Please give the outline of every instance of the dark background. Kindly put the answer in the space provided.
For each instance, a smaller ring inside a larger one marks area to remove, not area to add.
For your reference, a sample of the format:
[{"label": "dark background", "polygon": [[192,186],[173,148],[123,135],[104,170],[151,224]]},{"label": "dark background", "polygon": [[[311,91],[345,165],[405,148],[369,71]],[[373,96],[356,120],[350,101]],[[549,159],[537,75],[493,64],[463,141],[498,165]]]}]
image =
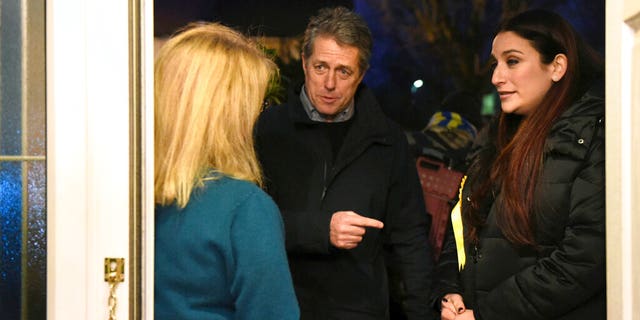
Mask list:
[{"label": "dark background", "polygon": [[320,8],[327,6],[333,6],[342,5],[353,9],[353,1],[347,0],[318,1],[314,0],[275,0],[269,1],[261,0],[156,0],[154,4],[155,16],[155,35],[160,36],[170,34],[177,28],[189,22],[196,20],[220,21],[228,25],[236,27],[242,31],[253,30],[254,35],[259,28],[266,35],[278,37],[296,36],[304,31],[309,16],[313,14]]},{"label": "dark background", "polygon": [[[422,128],[447,94],[459,90],[467,90],[475,93],[485,100],[483,113],[490,115],[495,108],[495,93],[490,83],[487,62],[495,29],[502,18],[528,8],[543,8],[554,11],[565,17],[594,48],[604,56],[605,30],[605,0],[437,0],[433,1],[403,0],[335,0],[331,1],[285,0],[260,1],[256,0],[155,0],[155,35],[164,38],[186,23],[198,20],[219,21],[250,35],[259,35],[273,37],[298,37],[302,35],[309,17],[322,7],[342,5],[355,10],[367,21],[374,38],[374,47],[371,64],[364,81],[375,93],[388,116],[395,120],[408,130],[418,130]],[[293,61],[287,64],[279,60],[284,87],[297,82],[302,76],[300,61]],[[413,88],[412,83],[418,79],[423,80],[424,84],[421,88]]]}]

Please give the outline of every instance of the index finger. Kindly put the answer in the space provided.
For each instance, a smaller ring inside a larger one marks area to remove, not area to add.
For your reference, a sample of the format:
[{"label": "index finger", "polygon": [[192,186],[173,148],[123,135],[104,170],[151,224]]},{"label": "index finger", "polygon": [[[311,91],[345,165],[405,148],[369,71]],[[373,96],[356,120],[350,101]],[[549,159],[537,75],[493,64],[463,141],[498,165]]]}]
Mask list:
[{"label": "index finger", "polygon": [[382,229],[384,225],[381,221],[374,219],[361,216],[357,216],[359,217],[354,217],[353,225],[355,225],[363,227],[371,227],[379,229]]}]

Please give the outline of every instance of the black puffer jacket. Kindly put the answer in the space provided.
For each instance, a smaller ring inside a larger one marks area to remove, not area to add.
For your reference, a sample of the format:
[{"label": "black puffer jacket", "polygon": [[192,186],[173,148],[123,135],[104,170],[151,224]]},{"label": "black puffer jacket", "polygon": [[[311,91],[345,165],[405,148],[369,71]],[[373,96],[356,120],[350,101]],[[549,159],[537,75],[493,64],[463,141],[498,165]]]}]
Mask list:
[{"label": "black puffer jacket", "polygon": [[[334,158],[331,145],[321,124],[310,120],[304,110],[299,97],[299,88],[290,94],[288,104],[272,107],[263,112],[258,122],[256,146],[266,179],[266,189],[278,205],[284,218],[287,250],[296,293],[300,304],[302,319],[388,319],[389,313],[388,267],[402,278],[406,291],[405,309],[410,319],[429,319],[432,311],[428,302],[432,266],[431,253],[427,243],[428,220],[415,167],[409,160],[408,147],[405,136],[400,128],[384,116],[371,92],[361,86],[355,95],[355,114],[338,154]],[[382,231],[369,227],[360,245],[351,250],[338,250],[330,245],[329,226],[332,213],[344,210],[350,210],[364,216],[380,220],[385,224]]]},{"label": "black puffer jacket", "polygon": [[[479,230],[479,243],[476,247],[466,244],[466,264],[462,272],[458,273],[455,242],[449,234],[437,271],[438,277],[433,303],[439,308],[439,300],[444,294],[456,292],[463,295],[466,307],[473,310],[477,320],[526,319],[606,319],[605,260],[605,156],[604,133],[604,102],[600,99],[585,95],[581,100],[571,106],[554,124],[547,139],[540,190],[537,196],[536,227],[536,239],[539,245],[539,250],[516,247],[506,240],[496,224],[495,206],[490,203],[485,227]],[[469,186],[474,184],[473,177],[469,177],[463,192],[463,200],[470,194]],[[489,144],[483,133],[476,143],[482,148]]]}]

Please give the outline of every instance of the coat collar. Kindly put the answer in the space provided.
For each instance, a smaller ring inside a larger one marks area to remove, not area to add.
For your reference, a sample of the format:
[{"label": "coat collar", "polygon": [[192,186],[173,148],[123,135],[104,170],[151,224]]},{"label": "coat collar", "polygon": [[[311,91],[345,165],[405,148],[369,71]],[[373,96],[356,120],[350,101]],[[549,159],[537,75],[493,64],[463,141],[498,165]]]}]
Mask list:
[{"label": "coat collar", "polygon": [[545,153],[556,153],[565,154],[581,160],[586,156],[591,145],[596,138],[599,128],[604,128],[604,101],[600,98],[594,96],[587,93],[574,103],[562,114],[551,128],[546,144],[545,149]]},{"label": "coat collar", "polygon": [[[603,99],[589,93],[585,93],[582,97],[567,108],[551,127],[545,145],[545,154],[553,153],[564,154],[579,159],[583,159],[586,155],[592,143],[595,138],[599,127],[604,127],[604,103]],[[495,152],[495,147],[493,144],[493,131],[496,131],[497,122],[495,118],[491,123],[481,130],[467,158],[468,159],[474,159],[482,152]],[[494,148],[488,151],[488,148]]]},{"label": "coat collar", "polygon": [[[345,140],[345,147],[352,147],[352,144],[359,144],[364,140],[373,139],[379,142],[385,143],[389,134],[391,129],[387,119],[380,107],[372,91],[362,83],[358,88],[354,97],[355,105],[355,113],[349,134]],[[299,96],[302,85],[301,83],[293,87],[289,94],[290,107],[288,112],[290,117],[295,124],[300,124],[313,126],[318,123],[309,118],[300,100]]]}]

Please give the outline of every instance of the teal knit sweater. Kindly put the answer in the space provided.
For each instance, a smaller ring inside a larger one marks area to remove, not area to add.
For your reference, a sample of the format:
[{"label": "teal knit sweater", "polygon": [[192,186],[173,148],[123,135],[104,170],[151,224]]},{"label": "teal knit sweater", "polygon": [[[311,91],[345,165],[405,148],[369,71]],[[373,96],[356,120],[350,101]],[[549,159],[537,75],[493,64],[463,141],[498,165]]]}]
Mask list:
[{"label": "teal knit sweater", "polygon": [[156,206],[155,242],[155,320],[167,319],[262,319],[299,319],[299,310],[293,287],[284,246],[284,235],[282,219],[276,206],[270,197],[252,183],[224,177],[218,180],[207,181],[204,187],[195,190],[187,206],[182,211],[173,206]]}]

